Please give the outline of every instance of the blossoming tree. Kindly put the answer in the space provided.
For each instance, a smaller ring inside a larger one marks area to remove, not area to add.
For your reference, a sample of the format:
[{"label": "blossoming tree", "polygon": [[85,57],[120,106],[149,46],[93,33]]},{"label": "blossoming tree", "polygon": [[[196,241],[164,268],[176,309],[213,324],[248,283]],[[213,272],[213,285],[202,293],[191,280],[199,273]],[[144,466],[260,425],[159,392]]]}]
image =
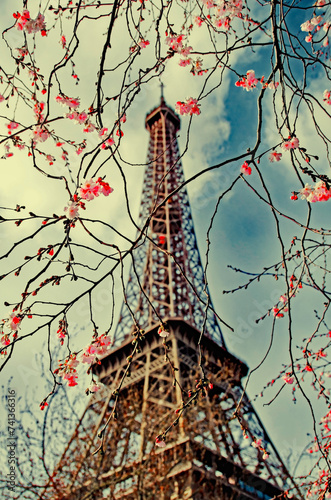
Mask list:
[{"label": "blossoming tree", "polygon": [[[223,206],[230,207],[229,217],[240,203],[242,217],[254,202],[268,217],[268,231],[255,245],[279,245],[266,268],[245,269],[245,249],[236,252],[240,265],[232,268],[240,275],[240,283],[223,292],[235,303],[242,289],[254,295],[257,283],[265,290],[281,290],[256,318],[270,334],[270,345],[257,369],[265,366],[277,327],[286,332],[283,341],[287,348],[280,368],[264,375],[262,394],[272,394],[270,403],[276,404],[281,390],[292,387],[290,400],[300,393],[311,422],[312,442],[308,449],[318,466],[306,471],[302,484],[308,495],[329,496],[330,403],[327,382],[331,374],[327,357],[330,341],[330,270],[328,263],[331,230],[329,224],[331,189],[330,170],[330,5],[326,0],[284,3],[279,1],[229,0],[175,1],[84,0],[59,2],[4,1],[0,79],[0,137],[3,199],[0,218],[2,234],[0,279],[3,287],[0,337],[1,369],[4,376],[31,338],[47,338],[48,363],[53,383],[37,403],[44,412],[60,384],[79,386],[79,369],[87,366],[88,382],[81,392],[94,393],[101,388],[90,367],[111,349],[119,305],[125,300],[125,266],[146,233],[136,226],[133,210],[136,197],[136,170],[142,162],[136,158],[138,118],[156,103],[149,98],[163,81],[168,102],[182,118],[185,133],[181,136],[184,164],[198,153],[205,163],[185,175],[195,197],[197,184],[211,208],[209,231],[214,230],[216,217]],[[106,286],[112,299],[106,319],[95,297]],[[89,331],[88,336],[71,338],[72,324]],[[216,128],[221,120],[228,123],[228,131],[219,136]],[[228,336],[242,342],[233,317],[234,325]],[[218,188],[210,194],[206,188],[211,177]],[[52,352],[57,344],[62,349],[59,361]],[[76,310],[89,311],[83,322]],[[213,250],[213,245],[207,245],[206,263]],[[234,227],[230,239],[242,238]],[[155,436],[157,446],[165,445],[160,436]],[[220,306],[218,316],[227,317]],[[160,336],[167,336],[161,325]]]}]

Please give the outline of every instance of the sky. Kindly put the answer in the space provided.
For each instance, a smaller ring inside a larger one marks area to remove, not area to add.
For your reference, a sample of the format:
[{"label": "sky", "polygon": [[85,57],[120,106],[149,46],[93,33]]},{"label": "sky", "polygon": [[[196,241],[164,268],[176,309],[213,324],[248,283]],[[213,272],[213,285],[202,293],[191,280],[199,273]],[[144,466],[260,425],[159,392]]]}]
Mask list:
[{"label": "sky", "polygon": [[[252,369],[259,364],[268,348],[273,320],[272,315],[257,324],[256,320],[267,312],[285,291],[280,268],[278,281],[270,273],[235,293],[222,293],[244,285],[248,279],[280,260],[281,251],[274,218],[269,207],[241,180],[222,200],[212,229],[208,274],[209,288],[215,308],[222,318],[234,328],[234,333],[223,329],[226,346]],[[235,82],[253,68],[258,78],[270,73],[270,48],[266,46],[258,49],[244,48],[231,52],[231,71],[223,70],[221,61],[216,69],[200,76],[191,75],[189,67],[180,67],[178,54],[168,60],[162,78],[165,100],[171,108],[188,97],[200,98],[201,116],[181,116],[181,128],[178,139],[180,151],[185,153],[182,160],[186,180],[209,167],[244,153],[254,146],[256,138],[257,100],[261,86],[250,92],[235,86]],[[69,197],[60,182],[46,177],[33,168],[25,150],[14,148],[14,156],[1,161],[1,207],[15,207],[17,203],[44,218],[54,213],[62,214]],[[153,79],[142,86],[127,112],[119,152],[128,187],[130,206],[134,220],[138,219],[144,169],[149,136],[144,127],[145,116],[160,101],[160,80],[153,71]],[[297,404],[292,403],[291,388],[286,386],[273,405],[263,406],[278,390],[271,388],[264,399],[255,402],[259,415],[280,452],[286,457],[290,452],[298,456],[312,427],[307,405],[299,395]],[[108,18],[83,23],[77,31],[80,41],[73,67],[69,65],[59,72],[62,93],[80,99],[80,110],[87,110],[91,104]],[[240,160],[208,172],[187,185],[200,252],[205,263],[207,226],[218,199],[240,172]],[[266,155],[261,160],[261,172],[277,209],[305,225],[308,211],[306,200],[290,201],[291,192],[301,188],[289,159],[290,154],[284,151],[282,161],[276,164],[269,162]],[[3,384],[13,375],[13,384],[21,394],[32,390],[36,408],[45,395],[44,380],[40,380],[39,368],[34,359],[45,339],[45,329],[15,346],[15,364],[9,362],[0,374]],[[104,172],[114,191],[108,198],[100,197],[87,205],[86,217],[98,219],[102,218],[132,239],[137,231],[126,213],[123,183],[116,165],[110,161]],[[266,362],[251,377],[248,388],[249,396],[260,394],[266,384],[277,376],[289,359],[288,317],[276,319],[273,345]],[[293,302],[293,344],[301,347],[301,340],[311,334],[316,326],[315,310],[321,316],[324,303],[306,280],[306,285]],[[104,82],[105,97],[120,93],[125,65],[113,70],[126,56],[131,42],[123,33],[124,19],[120,18],[114,29]],[[313,164],[321,173],[327,173],[329,167],[324,143],[316,134],[306,106],[300,103],[295,131],[309,154],[320,156]],[[62,58],[61,26],[59,22],[46,38],[36,33],[35,55],[46,81],[55,63]],[[54,101],[60,87],[54,79],[50,102],[50,115],[59,118],[51,125],[56,135],[78,141],[87,138],[88,150],[98,146],[98,134],[84,135],[78,125],[61,118],[67,110]],[[57,224],[28,240],[23,251],[19,249],[1,261],[0,273],[4,273],[25,255],[43,245],[54,244],[64,232]],[[149,21],[154,8],[147,7],[141,37],[151,42],[139,55],[132,69],[125,74],[127,82],[134,81],[140,69],[151,67],[155,59],[155,31]],[[322,105],[314,105],[316,119],[321,129],[327,132],[329,125],[322,96],[329,83],[324,72],[317,66],[307,75],[307,89]],[[26,125],[32,123],[32,111],[14,98],[0,105],[0,141],[7,135],[7,117]],[[273,106],[273,91],[267,88],[264,103],[261,152],[281,142],[276,130]],[[72,344],[79,349],[89,341],[91,334],[86,301],[82,300],[70,312],[70,322],[77,333]],[[14,222],[1,225],[1,252],[6,253],[15,241],[40,226],[40,220],[15,226]],[[15,302],[30,274],[26,265],[17,279],[13,275],[0,283],[2,301]],[[95,291],[94,310],[102,327],[109,322],[110,283],[106,282]],[[39,148],[58,159],[51,167],[41,156],[40,162],[48,173],[70,177],[55,145],[48,139]],[[314,204],[310,227],[328,228],[330,215],[329,202]],[[281,216],[280,228],[286,250],[294,236],[301,237],[305,229]],[[196,52],[208,52],[205,26],[195,26],[188,40]],[[11,14],[22,9],[21,2],[5,0],[2,4],[1,31],[15,22]],[[92,224],[96,235],[125,249],[128,243],[100,224]],[[59,289],[52,288],[52,300],[63,300],[80,292],[80,284],[71,282]],[[104,125],[111,128],[118,117],[118,109],[123,102],[118,99],[107,104],[103,116]],[[47,9],[51,3],[31,1],[28,5],[32,18],[45,9],[46,27],[51,27],[54,17]],[[298,37],[305,38],[299,27],[313,11],[299,11],[288,23]],[[179,1],[169,16],[169,23],[176,33],[180,33],[182,5]],[[14,71],[8,48],[1,40],[1,67]],[[23,34],[14,28],[5,36],[12,47],[22,46]],[[70,168],[75,178],[81,157],[68,147]],[[116,283],[115,323],[122,301],[121,288]],[[265,197],[256,172],[246,179]],[[74,234],[77,242],[86,243],[86,234],[77,226]],[[282,120],[279,92],[274,96],[278,119]],[[292,66],[299,84],[302,78],[300,62]],[[162,24],[160,29],[163,56],[167,49],[164,43],[166,27]],[[264,16],[256,4],[251,3],[251,16]],[[290,119],[294,121],[299,97],[294,97]],[[229,39],[241,38],[242,30],[239,23]],[[255,42],[262,43],[265,35],[257,30],[252,36]],[[214,62],[211,56],[204,56],[203,67],[209,69]],[[72,21],[63,17],[62,30],[67,34]],[[227,37],[222,33],[216,43],[223,50]],[[93,262],[87,252],[77,250],[78,257]],[[0,318],[8,316],[8,308],[0,304]],[[317,415],[321,415],[325,408],[316,404]],[[229,265],[252,275],[235,272]],[[73,391],[85,391],[83,383]],[[80,81],[71,76],[73,68]],[[38,319],[31,319],[32,330]],[[37,304],[36,311],[42,315],[42,309]],[[21,78],[30,84],[23,71]],[[295,357],[302,351],[295,348]],[[125,274],[130,270],[126,263]]]}]

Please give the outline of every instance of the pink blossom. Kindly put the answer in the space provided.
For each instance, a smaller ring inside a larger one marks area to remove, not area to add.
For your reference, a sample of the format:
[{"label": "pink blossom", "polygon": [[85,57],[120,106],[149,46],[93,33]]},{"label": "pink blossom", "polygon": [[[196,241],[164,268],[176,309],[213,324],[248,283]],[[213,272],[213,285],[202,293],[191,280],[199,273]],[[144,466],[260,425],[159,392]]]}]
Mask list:
[{"label": "pink blossom", "polygon": [[326,0],[317,0],[314,5],[318,8],[320,9],[321,8],[326,4]]},{"label": "pink blossom", "polygon": [[176,111],[180,113],[180,115],[188,115],[192,116],[194,114],[199,115],[200,113],[199,104],[197,104],[198,100],[191,97],[186,99],[186,102],[177,101],[176,106]]},{"label": "pink blossom", "polygon": [[242,165],[240,169],[240,172],[244,175],[251,175],[252,171],[251,167],[249,167],[248,163],[245,161]]},{"label": "pink blossom", "polygon": [[66,207],[65,206],[64,211],[67,211],[67,218],[71,220],[72,220],[78,217],[79,213],[79,204],[73,201],[70,201]]},{"label": "pink blossom", "polygon": [[23,61],[24,57],[28,54],[28,51],[26,47],[24,46],[21,48],[17,48],[16,50],[18,51],[19,55],[19,56]]},{"label": "pink blossom", "polygon": [[318,17],[314,17],[311,19],[311,23],[315,26],[317,26],[322,20],[323,19],[322,16],[316,16]]},{"label": "pink blossom", "polygon": [[13,311],[9,317],[8,322],[7,320],[7,325],[12,332],[16,332],[19,328],[21,322],[21,318],[19,318]]},{"label": "pink blossom", "polygon": [[103,181],[101,177],[99,177],[97,181],[97,182],[99,185],[99,192],[100,192],[105,196],[107,196],[113,192],[113,188],[109,186],[109,185],[107,182]]},{"label": "pink blossom", "polygon": [[299,147],[299,139],[296,137],[294,137],[293,139],[292,137],[291,144],[292,149],[295,149]]},{"label": "pink blossom", "polygon": [[166,445],[166,444],[162,437],[160,436],[158,436],[155,441],[156,446],[160,447],[161,448],[165,447]]},{"label": "pink blossom", "polygon": [[1,93],[0,95],[0,103],[4,101],[5,99],[3,95]]},{"label": "pink blossom", "polygon": [[11,135],[12,130],[16,130],[14,129],[18,128],[19,124],[13,121],[11,121],[8,125],[7,123],[8,134]]},{"label": "pink blossom", "polygon": [[323,100],[327,103],[325,104],[331,105],[331,91],[326,89],[323,94]]},{"label": "pink blossom", "polygon": [[79,363],[79,362],[75,355],[71,355],[71,356],[68,361],[67,364],[68,367],[72,369],[77,367]]},{"label": "pink blossom", "polygon": [[59,95],[55,98],[56,101],[62,105],[65,105],[71,108],[72,109],[78,108],[80,104],[79,99],[75,98],[71,98]]},{"label": "pink blossom", "polygon": [[259,448],[262,444],[262,439],[260,438],[258,439],[257,439],[254,441],[253,441],[251,445],[255,448]]},{"label": "pink blossom", "polygon": [[100,384],[93,382],[92,382],[89,387],[88,389],[90,391],[88,392],[95,393],[99,391],[101,387]]},{"label": "pink blossom", "polygon": [[165,43],[170,47],[173,51],[178,52],[183,48],[183,39],[184,39],[183,35],[178,35],[180,36],[170,36],[166,37]]},{"label": "pink blossom", "polygon": [[140,40],[138,43],[139,47],[142,49],[146,48],[150,43],[148,40]]},{"label": "pink blossom", "polygon": [[264,452],[263,455],[263,457],[262,457],[264,460],[269,458],[269,454],[266,452]]},{"label": "pink blossom", "polygon": [[311,32],[314,29],[315,25],[311,23],[312,22],[308,20],[301,24],[301,31],[307,32]]},{"label": "pink blossom", "polygon": [[94,363],[96,356],[96,347],[93,345],[89,345],[88,347],[84,349],[83,353],[81,355],[81,362],[90,364]]},{"label": "pink blossom", "polygon": [[103,136],[107,135],[108,128],[104,127],[99,131],[99,137],[103,137]]},{"label": "pink blossom", "polygon": [[320,181],[313,187],[308,184],[302,189],[299,192],[301,199],[305,199],[309,202],[320,202],[329,200],[331,197],[331,189],[328,189],[323,181]]},{"label": "pink blossom", "polygon": [[23,10],[22,14],[21,14],[18,12],[13,14],[13,17],[17,19],[16,24],[16,28],[21,31],[22,31],[28,20],[30,20],[30,14],[28,10]]},{"label": "pink blossom", "polygon": [[42,412],[45,408],[46,406],[47,408],[48,404],[46,401],[44,401],[40,403],[40,410],[42,410]]},{"label": "pink blossom", "polygon": [[275,82],[271,81],[268,85],[268,88],[273,90],[277,88],[279,86],[279,82]]},{"label": "pink blossom", "polygon": [[88,122],[84,125],[86,125],[84,129],[82,130],[87,133],[92,132],[95,130],[95,126],[90,122]]},{"label": "pink blossom", "polygon": [[44,16],[40,13],[38,15],[34,20],[30,18],[30,14],[28,10],[23,10],[22,14],[17,13],[12,15],[17,19],[16,24],[16,28],[20,31],[24,31],[29,34],[34,33],[41,32],[42,36],[46,36],[46,29],[45,20]]},{"label": "pink blossom", "polygon": [[282,378],[286,384],[293,384],[294,380],[294,378],[291,374],[287,374],[282,377]]},{"label": "pink blossom", "polygon": [[291,149],[295,149],[299,147],[299,141],[297,137],[293,137],[293,138],[286,141],[282,144],[282,148],[287,151]]},{"label": "pink blossom", "polygon": [[255,76],[255,74],[254,70],[249,70],[247,73],[247,84],[249,88],[255,87],[258,82],[258,80]]},{"label": "pink blossom", "polygon": [[166,328],[162,325],[161,325],[158,330],[158,333],[160,337],[165,338],[169,336],[170,332],[168,329],[164,329]]},{"label": "pink blossom", "polygon": [[57,335],[57,336],[59,339],[63,339],[67,336],[66,335],[65,331],[61,330],[58,330]]},{"label": "pink blossom", "polygon": [[115,143],[113,138],[109,137],[111,138],[106,139],[106,141],[101,144],[100,148],[102,149],[106,149],[110,147]]},{"label": "pink blossom", "polygon": [[1,337],[1,344],[4,346],[8,346],[10,344],[10,340],[7,334]]},{"label": "pink blossom", "polygon": [[99,196],[99,185],[92,179],[86,181],[85,182],[81,187],[79,190],[79,194],[81,198],[86,200],[88,201],[93,200],[95,196]]},{"label": "pink blossom", "polygon": [[306,183],[305,187],[299,191],[300,196],[301,194],[301,199],[306,199],[313,193],[314,189],[307,183]]},{"label": "pink blossom", "polygon": [[181,49],[180,54],[183,56],[188,56],[192,50],[192,47],[190,46],[186,46]]},{"label": "pink blossom", "polygon": [[109,348],[112,344],[110,337],[105,334],[101,335],[88,346],[84,349],[81,355],[81,362],[91,364],[95,362],[97,356],[102,356],[108,352]]},{"label": "pink blossom", "polygon": [[34,141],[39,142],[45,142],[48,138],[50,134],[49,133],[45,128],[39,126],[35,128],[35,129],[33,132],[33,137]]},{"label": "pink blossom", "polygon": [[275,307],[273,309],[273,316],[277,318],[281,318],[284,317],[284,314],[281,313],[279,308]]},{"label": "pink blossom", "polygon": [[255,76],[255,72],[254,70],[250,70],[246,72],[246,77],[244,77],[240,80],[235,83],[236,86],[244,88],[248,91],[252,90],[257,87],[256,86],[259,81]]},{"label": "pink blossom", "polygon": [[68,119],[73,120],[80,124],[84,124],[87,121],[88,117],[86,113],[86,112],[79,113],[76,111],[72,111],[74,112],[68,113],[65,115]]},{"label": "pink blossom", "polygon": [[63,375],[63,379],[66,380],[67,380],[69,388],[77,385],[76,378],[77,380],[78,376],[77,373],[66,373]]},{"label": "pink blossom", "polygon": [[191,59],[189,58],[187,59],[180,59],[179,64],[179,66],[184,67],[185,67],[191,63]]},{"label": "pink blossom", "polygon": [[199,16],[196,16],[194,19],[195,24],[200,27],[201,27],[202,23],[203,23],[203,19]]},{"label": "pink blossom", "polygon": [[288,303],[287,302],[287,297],[285,295],[281,295],[283,296],[280,296],[279,301],[283,303],[284,304]]},{"label": "pink blossom", "polygon": [[279,153],[275,151],[272,151],[269,155],[269,161],[272,162],[276,161],[277,162],[281,160],[282,154],[283,153]]},{"label": "pink blossom", "polygon": [[203,0],[204,5],[209,9],[211,9],[215,5],[213,0]]}]

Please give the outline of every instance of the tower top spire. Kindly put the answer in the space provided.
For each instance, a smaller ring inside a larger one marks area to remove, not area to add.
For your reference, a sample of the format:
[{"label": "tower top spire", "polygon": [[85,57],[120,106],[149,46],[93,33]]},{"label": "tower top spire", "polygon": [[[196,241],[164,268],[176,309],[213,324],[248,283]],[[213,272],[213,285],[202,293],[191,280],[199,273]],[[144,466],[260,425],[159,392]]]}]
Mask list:
[{"label": "tower top spire", "polygon": [[165,101],[164,100],[164,85],[162,81],[160,80],[161,97],[161,102]]}]

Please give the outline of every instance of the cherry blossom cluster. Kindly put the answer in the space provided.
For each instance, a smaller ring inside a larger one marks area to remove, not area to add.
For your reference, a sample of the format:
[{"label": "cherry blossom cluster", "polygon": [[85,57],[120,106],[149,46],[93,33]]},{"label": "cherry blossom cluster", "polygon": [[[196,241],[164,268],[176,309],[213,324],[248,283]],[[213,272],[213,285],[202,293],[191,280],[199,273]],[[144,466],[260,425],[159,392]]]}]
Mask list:
[{"label": "cherry blossom cluster", "polygon": [[200,113],[199,104],[197,104],[198,100],[191,97],[186,99],[186,102],[178,101],[176,104],[176,111],[181,115],[188,115],[192,116],[194,114],[199,115]]},{"label": "cherry blossom cluster", "polygon": [[183,44],[185,38],[183,34],[178,36],[167,36],[165,42],[173,51],[178,53],[184,56],[186,56],[191,52],[192,48],[192,47]]},{"label": "cherry blossom cluster", "polygon": [[263,454],[263,457],[262,457],[264,460],[268,458],[269,456],[269,455],[266,450],[263,446],[263,442],[261,438],[257,438],[259,439],[254,439],[252,443],[251,442],[251,446],[255,448],[260,450]]},{"label": "cherry blossom cluster", "polygon": [[107,196],[113,192],[113,188],[110,187],[108,183],[104,181],[100,176],[95,182],[93,179],[88,180],[80,187],[79,192],[80,197],[85,200],[89,201],[94,199],[94,197],[98,197],[100,193]]},{"label": "cherry blossom cluster", "polygon": [[[75,98],[70,98],[66,96],[60,95],[58,95],[55,99],[56,101],[62,105],[67,106],[72,109],[75,109],[80,106],[78,105],[80,104],[79,99]],[[84,121],[87,119],[87,114],[86,117]]]},{"label": "cherry blossom cluster", "polygon": [[108,128],[105,127],[101,129],[99,133],[99,137],[103,139],[103,141],[100,147],[102,149],[106,149],[114,145],[114,139],[111,137],[106,137],[108,136],[107,131],[108,133]]},{"label": "cherry blossom cluster", "polygon": [[84,124],[85,126],[86,127],[82,130],[87,133],[92,132],[97,128],[89,121],[87,113],[83,111],[83,112],[80,113],[76,111],[72,111],[72,112],[66,114],[65,117],[79,124]]},{"label": "cherry blossom cluster", "polygon": [[[104,334],[94,339],[83,351],[78,358],[76,354],[70,354],[64,362],[59,362],[59,366],[54,370],[54,374],[59,376],[66,381],[69,387],[75,386],[78,384],[77,379],[78,379],[77,366],[81,363],[86,363],[90,365],[98,363],[100,357],[108,353],[109,349],[112,344],[110,337]],[[86,392],[87,393],[97,392],[101,387],[93,379],[91,384],[88,388]],[[62,330],[62,327],[57,331]]]},{"label": "cherry blossom cluster", "polygon": [[246,89],[246,91],[250,91],[256,88],[257,84],[260,83],[262,84],[263,88],[268,88],[272,90],[276,89],[279,85],[279,82],[276,82],[272,81],[268,83],[264,81],[264,76],[263,75],[261,79],[256,78],[254,70],[248,70],[245,77],[244,75],[239,81],[235,82],[235,86],[240,87],[244,89]]},{"label": "cherry blossom cluster", "polygon": [[[212,0],[203,0],[204,7],[208,9],[208,13],[206,17],[208,21],[213,23],[215,27],[223,30],[228,31],[234,18],[244,19],[242,13],[243,7],[243,0],[219,0],[216,2]],[[205,19],[199,15],[200,16],[195,16],[194,21],[200,28]],[[244,20],[249,21],[247,15]]]},{"label": "cherry blossom cluster", "polygon": [[301,199],[306,200],[313,203],[316,202],[328,201],[331,197],[331,190],[327,187],[325,182],[320,181],[314,185],[316,186],[311,186],[307,183],[304,188],[299,191],[300,196],[301,194]]},{"label": "cherry blossom cluster", "polygon": [[[329,481],[329,472],[324,469],[323,469],[319,471],[319,473],[318,478],[313,483],[310,487],[308,491],[306,496],[308,499],[311,498],[317,498],[321,499],[323,498],[328,499],[330,498],[329,487],[330,482]],[[318,449],[318,445],[316,444],[316,445]]]},{"label": "cherry blossom cluster", "polygon": [[104,181],[100,176],[95,182],[93,179],[86,180],[81,186],[78,191],[80,193],[73,196],[73,200],[69,201],[67,205],[64,209],[67,213],[67,218],[72,220],[78,217],[80,208],[85,209],[85,203],[80,200],[90,201],[102,194],[106,196],[113,192],[113,188],[110,187],[108,183]]},{"label": "cherry blossom cluster", "polygon": [[242,0],[221,0],[215,4],[215,18],[214,23],[216,27],[224,29],[226,32],[230,27],[231,21],[236,17],[241,18],[242,16],[243,3]]},{"label": "cherry blossom cluster", "polygon": [[296,149],[299,148],[299,139],[296,137],[292,137],[294,138],[289,137],[289,139],[282,144],[281,147],[286,151],[288,151],[292,149]]},{"label": "cherry blossom cluster", "polygon": [[[315,14],[312,18],[304,22],[301,26],[301,31],[309,33],[305,38],[305,41],[308,43],[312,42],[315,34],[319,32],[322,28],[325,33],[322,46],[327,47],[329,44],[328,35],[330,27],[330,22],[328,21],[323,22],[323,15],[315,16]],[[320,0],[322,1],[316,3],[317,9],[321,9],[325,4],[324,0]]]},{"label": "cherry blossom cluster", "polygon": [[[288,295],[286,294],[285,294],[280,296],[277,306],[273,307],[273,309],[272,309],[274,317],[279,318],[283,318],[284,316],[283,312],[288,312],[288,306],[287,308],[288,299]],[[289,294],[290,299],[295,297],[295,293],[300,289],[302,289],[302,285],[301,281],[298,281],[298,280],[294,274],[292,274],[289,279],[289,286],[290,290]],[[297,257],[299,257],[301,252],[297,251]]]},{"label": "cherry blossom cluster", "polygon": [[13,14],[13,16],[16,20],[16,27],[19,31],[23,31],[23,30],[29,34],[36,33],[40,31],[42,36],[47,36],[45,21],[44,17],[40,12],[37,16],[35,20],[31,19],[30,14],[28,10],[23,10],[22,15],[18,12]]},{"label": "cherry blossom cluster", "polygon": [[150,43],[148,40],[141,39],[138,43],[139,47],[142,49],[146,48]]},{"label": "cherry blossom cluster", "polygon": [[19,124],[14,121],[12,121],[7,124],[8,135],[11,135],[12,131],[18,128]]},{"label": "cherry blossom cluster", "polygon": [[292,372],[289,372],[285,374],[282,378],[285,383],[290,385],[293,384],[294,380],[294,376],[293,376]]},{"label": "cherry blossom cluster", "polygon": [[[22,318],[18,315],[16,315],[14,311],[7,319],[2,321],[2,331],[0,332],[1,338],[1,342],[2,346],[8,346],[11,342],[10,338],[10,334],[13,334],[13,338],[17,338],[17,332],[20,326]],[[9,330],[6,334],[5,329]],[[1,354],[5,354],[4,350]]]},{"label": "cherry blossom cluster", "polygon": [[67,383],[69,387],[73,387],[73,386],[77,385],[77,381],[78,375],[76,368],[79,363],[75,354],[70,354],[67,359],[63,363],[59,361],[59,367],[54,370],[54,374],[59,376],[63,378]]},{"label": "cherry blossom cluster", "polygon": [[168,46],[175,52],[179,54],[185,58],[179,61],[179,65],[183,67],[184,67],[191,63],[192,59],[188,57],[192,50],[192,47],[187,45],[183,45],[184,39],[185,39],[184,35],[181,35],[177,36],[167,36],[165,41]]},{"label": "cherry blossom cluster", "polygon": [[243,78],[239,80],[234,84],[238,87],[241,87],[247,91],[250,91],[254,89],[259,81],[256,77],[255,75],[255,71],[254,70],[251,70],[247,71],[246,76],[242,77]]},{"label": "cherry blossom cluster", "polygon": [[48,138],[50,135],[49,131],[46,128],[46,127],[37,126],[34,130],[32,136],[34,143],[41,142],[45,142]]},{"label": "cherry blossom cluster", "polygon": [[92,364],[98,362],[98,359],[109,351],[110,346],[112,345],[112,341],[110,337],[105,334],[98,336],[95,340],[93,340],[91,344],[84,348],[83,352],[80,356],[80,361],[83,363]]}]

